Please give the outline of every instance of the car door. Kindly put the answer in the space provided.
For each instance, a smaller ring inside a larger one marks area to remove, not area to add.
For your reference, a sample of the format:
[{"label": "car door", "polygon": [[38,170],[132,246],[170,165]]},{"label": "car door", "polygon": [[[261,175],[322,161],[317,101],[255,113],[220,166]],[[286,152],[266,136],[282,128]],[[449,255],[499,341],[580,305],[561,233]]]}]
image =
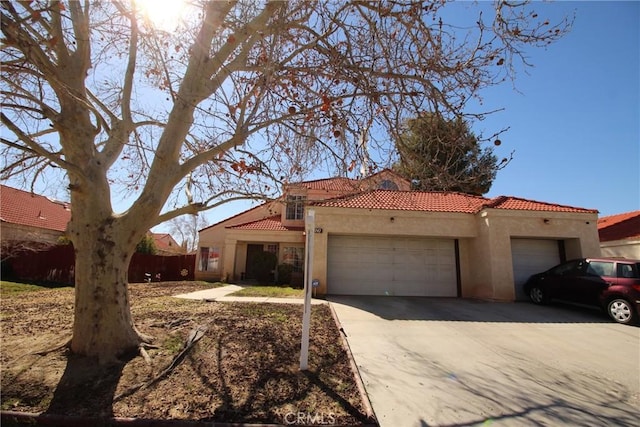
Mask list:
[{"label": "car door", "polygon": [[547,282],[545,288],[550,298],[568,300],[572,300],[573,289],[576,287],[575,281],[579,278],[581,268],[584,262],[583,260],[573,260],[555,267],[549,271],[546,278]]},{"label": "car door", "polygon": [[575,294],[573,300],[580,303],[591,305],[599,305],[599,295],[610,286],[616,284],[617,280],[615,263],[613,261],[587,260],[580,272],[579,278],[574,282],[574,286],[571,292]]}]

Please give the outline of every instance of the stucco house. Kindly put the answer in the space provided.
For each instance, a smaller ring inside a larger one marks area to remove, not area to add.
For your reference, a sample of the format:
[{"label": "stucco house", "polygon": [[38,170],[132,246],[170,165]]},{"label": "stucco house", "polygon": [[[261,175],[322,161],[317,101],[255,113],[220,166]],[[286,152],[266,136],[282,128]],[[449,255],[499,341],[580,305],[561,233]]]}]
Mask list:
[{"label": "stucco house", "polygon": [[19,242],[26,242],[44,245],[54,245],[58,243],[58,239],[63,235],[71,215],[69,204],[65,202],[59,201],[7,186],[0,185],[0,212],[2,247],[6,248]]},{"label": "stucco house", "polygon": [[[365,179],[332,178],[286,185],[280,199],[248,210],[204,229],[200,230],[200,246],[196,261],[196,279],[238,281],[251,277],[252,260],[258,252],[267,251],[276,254],[279,263],[290,263],[301,277],[306,252],[307,233],[313,233],[312,277],[318,280],[317,294],[385,295],[468,297],[511,301],[525,298],[520,287],[529,276],[569,258],[600,255],[596,210],[502,196],[491,199],[459,193],[409,191],[409,183],[388,169]],[[306,223],[313,211],[313,225]]]},{"label": "stucco house", "polygon": [[636,211],[601,217],[598,221],[598,231],[600,240],[601,252],[603,256],[609,256],[622,257],[634,259],[640,259],[640,210]]},{"label": "stucco house", "polygon": [[[41,249],[58,244],[60,238],[64,236],[67,225],[71,218],[71,211],[69,202],[55,200],[47,197],[4,185],[0,185],[0,234],[2,241],[2,247],[4,251],[12,246],[19,245],[23,248]],[[149,233],[154,239],[158,254],[165,255],[183,254],[185,251],[169,233]]]}]

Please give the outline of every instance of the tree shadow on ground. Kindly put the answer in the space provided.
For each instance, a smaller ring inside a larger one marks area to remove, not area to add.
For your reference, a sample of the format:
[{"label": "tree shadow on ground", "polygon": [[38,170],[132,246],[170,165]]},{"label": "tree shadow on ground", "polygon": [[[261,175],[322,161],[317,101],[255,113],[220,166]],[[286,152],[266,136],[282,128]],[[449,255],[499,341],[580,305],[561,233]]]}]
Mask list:
[{"label": "tree shadow on ground", "polygon": [[586,372],[577,375],[550,364],[541,364],[540,369],[545,371],[546,377],[514,364],[505,364],[498,360],[481,367],[482,374],[462,370],[456,371],[454,364],[447,365],[424,359],[423,355],[415,353],[407,348],[398,348],[407,357],[406,366],[428,387],[431,399],[424,403],[429,409],[423,412],[431,413],[432,419],[422,418],[416,422],[422,426],[455,427],[468,427],[494,424],[520,426],[568,425],[581,427],[608,426],[632,427],[637,426],[640,413],[636,391],[614,381]]},{"label": "tree shadow on ground", "polygon": [[[253,356],[247,354],[247,378],[231,378],[224,355],[231,350],[229,338],[222,336],[215,339],[216,366],[212,372],[192,359],[201,382],[215,394],[218,403],[212,417],[208,417],[199,421],[250,422],[289,423],[293,418],[297,421],[300,414],[315,420],[337,421],[341,425],[374,425],[373,420],[369,419],[363,410],[355,406],[337,392],[321,378],[321,372],[331,369],[336,361],[330,357],[325,357],[319,366],[315,366],[313,371],[299,371],[296,367],[296,351],[274,350],[278,354],[288,354],[285,359],[273,364],[265,358],[257,362],[262,366],[250,366],[257,361],[248,360]],[[311,394],[318,395],[318,389],[334,404],[343,409],[344,414],[321,413],[328,405],[319,401],[313,401],[319,408],[301,407]],[[286,342],[279,342],[275,336],[269,338],[274,347],[287,346]],[[256,419],[248,414],[259,415]],[[255,373],[255,377],[251,377],[251,372]]]},{"label": "tree shadow on ground", "polygon": [[54,392],[50,405],[44,414],[66,415],[77,417],[87,417],[108,418],[113,417],[113,403],[115,392],[124,368],[128,360],[119,361],[106,367],[99,366],[95,359],[77,356],[71,353],[67,354],[67,363],[63,374]]},{"label": "tree shadow on ground", "polygon": [[598,308],[557,302],[542,306],[526,302],[503,302],[464,298],[434,297],[359,296],[336,296],[326,298],[332,303],[351,307],[368,312],[380,318],[391,320],[459,321],[464,322],[519,323],[613,323],[606,314]]}]

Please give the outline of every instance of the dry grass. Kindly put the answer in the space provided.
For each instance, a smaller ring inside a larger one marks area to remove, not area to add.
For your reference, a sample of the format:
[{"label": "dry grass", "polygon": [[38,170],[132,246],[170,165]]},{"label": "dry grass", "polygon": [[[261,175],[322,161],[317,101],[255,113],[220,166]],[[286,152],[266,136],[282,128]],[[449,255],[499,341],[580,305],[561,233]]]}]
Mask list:
[{"label": "dry grass", "polygon": [[[216,303],[176,299],[169,296],[201,289],[201,284],[186,282],[141,284],[131,285],[132,311],[138,327],[144,333],[155,336],[159,348],[150,350],[151,366],[139,357],[134,357],[108,369],[98,370],[93,361],[75,357],[63,349],[40,355],[34,353],[65,342],[71,335],[74,290],[68,288],[4,294],[2,298],[2,410],[85,416],[199,420],[222,422],[275,423],[286,424],[294,413],[308,414],[307,420],[330,421],[340,424],[354,425],[369,421],[350,366],[328,306],[314,306],[312,313],[312,336],[310,350],[310,371],[301,373],[298,368],[302,306],[293,304]],[[149,381],[165,368],[180,350],[187,335],[198,325],[207,325],[206,334],[171,373],[151,386],[126,394],[131,387]]]}]

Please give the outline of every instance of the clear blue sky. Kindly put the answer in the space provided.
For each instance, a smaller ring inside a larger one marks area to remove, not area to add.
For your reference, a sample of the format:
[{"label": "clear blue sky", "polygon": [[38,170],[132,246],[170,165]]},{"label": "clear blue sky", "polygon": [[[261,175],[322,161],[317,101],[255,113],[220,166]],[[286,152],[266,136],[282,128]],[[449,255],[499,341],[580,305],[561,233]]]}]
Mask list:
[{"label": "clear blue sky", "polygon": [[486,94],[487,106],[504,106],[505,110],[475,126],[479,130],[510,126],[510,130],[502,136],[502,145],[494,152],[502,158],[515,149],[515,158],[497,177],[488,196],[508,195],[599,210],[602,216],[640,209],[640,2],[603,2],[562,2],[534,5],[539,10],[556,16],[576,12],[573,30],[558,42],[545,49],[530,50],[530,58],[535,67],[528,70],[529,74],[520,73],[516,81],[517,93],[509,83]]},{"label": "clear blue sky", "polygon": [[[505,109],[474,125],[474,132],[489,135],[502,128],[510,127],[501,137],[502,145],[493,151],[499,158],[506,157],[515,149],[514,160],[499,173],[487,197],[504,195],[599,210],[601,216],[640,210],[640,1],[614,2],[578,2],[560,1],[551,3],[533,3],[535,11],[554,20],[576,13],[572,31],[558,42],[546,48],[531,49],[526,53],[534,67],[519,71],[514,86],[508,82],[485,93],[484,105],[488,111],[497,108]],[[208,223],[215,223],[254,205],[250,201],[222,207],[207,214]]]}]

